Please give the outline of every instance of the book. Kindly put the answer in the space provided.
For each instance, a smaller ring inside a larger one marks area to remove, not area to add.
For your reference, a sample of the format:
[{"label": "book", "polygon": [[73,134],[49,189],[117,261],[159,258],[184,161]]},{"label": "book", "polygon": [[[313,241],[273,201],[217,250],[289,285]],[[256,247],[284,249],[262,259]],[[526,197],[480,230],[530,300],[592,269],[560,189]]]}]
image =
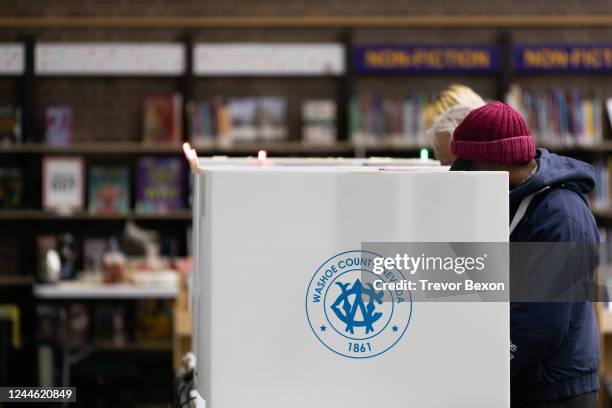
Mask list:
[{"label": "book", "polygon": [[144,98],[143,105],[143,141],[146,143],[180,143],[182,139],[182,96],[176,92],[171,94],[167,94],[149,95]]},{"label": "book", "polygon": [[135,308],[135,340],[148,343],[160,343],[169,341],[171,337],[172,319],[172,310],[171,303],[165,300],[152,299],[136,301]]},{"label": "book", "polygon": [[73,112],[71,106],[62,105],[58,106],[47,106],[45,113],[45,126],[46,124],[45,139],[46,143],[53,145],[66,145],[72,141]]},{"label": "book", "polygon": [[220,142],[225,143],[231,142],[230,136],[231,126],[231,122],[229,108],[228,104],[221,98],[217,98],[214,103],[215,110],[216,124],[216,132],[217,138]]},{"label": "book", "polygon": [[13,209],[22,207],[23,201],[23,193],[24,187],[23,174],[21,169],[16,167],[0,167],[0,208],[7,209]]},{"label": "book", "polygon": [[12,105],[0,105],[0,144],[7,144],[22,143],[22,132],[21,109]]},{"label": "book", "polygon": [[124,214],[128,212],[129,208],[129,169],[125,166],[93,166],[89,169],[88,186],[88,207],[90,212],[101,214]]},{"label": "book", "polygon": [[101,270],[102,259],[105,251],[107,247],[107,242],[105,239],[95,238],[85,238],[83,241],[83,270],[87,272],[100,272]]},{"label": "book", "polygon": [[229,135],[232,142],[253,142],[257,140],[258,132],[258,126],[256,114],[258,113],[257,108],[257,100],[254,98],[231,98],[228,100],[229,122],[230,122]]},{"label": "book", "polygon": [[49,342],[53,343],[59,340],[59,336],[58,330],[60,326],[59,317],[59,313],[57,307],[52,304],[36,304],[36,317],[37,321],[36,337],[37,341],[45,343],[45,342]]},{"label": "book", "polygon": [[114,320],[114,306],[111,304],[95,304],[93,310],[93,341],[100,343],[110,343],[112,342],[115,329]]},{"label": "book", "polygon": [[199,101],[195,102],[191,102],[187,105],[189,124],[189,138],[192,144],[196,145],[204,143],[208,143],[213,141],[215,136],[215,127],[212,104],[208,101]]},{"label": "book", "polygon": [[43,161],[43,207],[46,209],[56,210],[62,212],[68,212],[83,209],[84,171],[83,161],[81,158],[69,157],[45,157]]},{"label": "book", "polygon": [[184,208],[184,170],[183,161],[179,158],[166,158],[144,157],[138,161],[136,212],[145,213],[161,213]]},{"label": "book", "polygon": [[287,135],[286,114],[286,102],[284,98],[278,97],[262,97],[258,99],[257,108],[257,116],[256,121],[259,127],[259,139],[262,141],[277,141],[286,139]]},{"label": "book", "polygon": [[330,144],[335,142],[337,138],[336,119],[336,103],[332,100],[321,99],[319,100],[307,100],[302,103],[302,138],[305,143],[312,144]]}]

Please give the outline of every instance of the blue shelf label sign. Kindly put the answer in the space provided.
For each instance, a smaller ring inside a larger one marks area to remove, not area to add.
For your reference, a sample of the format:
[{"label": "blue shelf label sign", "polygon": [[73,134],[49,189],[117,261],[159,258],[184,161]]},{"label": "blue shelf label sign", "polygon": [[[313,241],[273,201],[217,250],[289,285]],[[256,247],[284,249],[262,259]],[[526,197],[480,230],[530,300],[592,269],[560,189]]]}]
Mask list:
[{"label": "blue shelf label sign", "polygon": [[354,47],[353,58],[353,66],[356,73],[417,73],[438,72],[445,73],[454,72],[467,73],[471,72],[482,73],[497,72],[500,68],[500,52],[498,47],[494,46],[460,45],[433,45],[413,46],[391,45],[363,45]]},{"label": "blue shelf label sign", "polygon": [[608,45],[576,44],[574,45],[519,45],[514,47],[514,55],[515,71],[521,73],[554,72],[608,72],[612,71],[612,44]]}]

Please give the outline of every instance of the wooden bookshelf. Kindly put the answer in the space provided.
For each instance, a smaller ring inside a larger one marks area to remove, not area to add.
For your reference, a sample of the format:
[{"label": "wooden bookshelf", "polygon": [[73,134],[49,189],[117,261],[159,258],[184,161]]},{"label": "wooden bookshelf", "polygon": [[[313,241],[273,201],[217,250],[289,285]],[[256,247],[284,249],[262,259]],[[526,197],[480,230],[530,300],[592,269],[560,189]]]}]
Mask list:
[{"label": "wooden bookshelf", "polygon": [[59,146],[44,143],[26,143],[0,146],[0,154],[161,154],[166,154],[170,153],[182,154],[182,149],[181,145],[173,145],[148,144],[137,142],[93,142],[89,143],[83,142]]},{"label": "wooden bookshelf", "polygon": [[129,220],[144,221],[148,220],[155,221],[181,221],[190,222],[192,219],[192,213],[190,209],[172,211],[167,213],[145,214],[132,211],[125,214],[98,214],[82,211],[66,214],[46,210],[28,209],[18,209],[14,210],[0,210],[0,220],[5,221],[25,221],[29,220],[36,221],[40,220],[59,221],[65,221],[69,220],[76,221],[92,221]]},{"label": "wooden bookshelf", "polygon": [[[330,144],[309,144],[298,141],[281,141],[277,142],[249,143],[236,143],[230,144],[218,142],[200,144],[196,143],[193,146],[201,156],[225,154],[255,156],[259,150],[265,150],[269,153],[279,155],[310,154],[323,154],[352,156],[356,149],[364,149],[368,151],[415,151],[428,147],[417,144],[398,141],[386,141],[357,143],[350,141],[340,141]],[[123,155],[172,154],[183,155],[182,145],[154,145],[135,142],[99,143],[93,142],[91,143],[77,143],[61,146],[50,145],[45,143],[28,143],[0,146],[0,154],[43,155],[63,154],[76,155],[100,155],[104,154]],[[612,144],[608,147],[612,150]]]},{"label": "wooden bookshelf", "polygon": [[319,145],[311,144],[307,144],[300,141],[278,141],[280,142],[256,143],[236,143],[230,144],[217,142],[201,144],[195,143],[193,146],[200,155],[213,154],[257,155],[258,150],[264,150],[272,154],[282,155],[303,154],[322,154],[353,155],[354,144],[348,141],[339,141],[332,144],[323,144]]}]

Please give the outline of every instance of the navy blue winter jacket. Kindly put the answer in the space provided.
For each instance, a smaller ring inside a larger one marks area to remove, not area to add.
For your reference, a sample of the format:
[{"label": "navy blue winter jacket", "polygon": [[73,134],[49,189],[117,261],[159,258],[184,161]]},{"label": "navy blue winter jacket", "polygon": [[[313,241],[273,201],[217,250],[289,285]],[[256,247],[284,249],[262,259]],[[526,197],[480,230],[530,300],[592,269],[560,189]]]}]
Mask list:
[{"label": "navy blue winter jacket", "polygon": [[[581,302],[512,302],[510,319],[512,348],[511,371],[511,394],[513,407],[525,402],[548,401],[566,398],[598,390],[599,343],[598,332],[593,304],[582,300]],[[510,219],[514,214],[523,198],[547,186],[552,188],[537,195],[531,203],[525,215],[510,237],[511,242],[600,242],[596,224],[584,196],[594,189],[595,179],[592,167],[583,162],[551,153],[544,149],[538,149],[536,159],[539,163],[538,172],[510,191]]]}]

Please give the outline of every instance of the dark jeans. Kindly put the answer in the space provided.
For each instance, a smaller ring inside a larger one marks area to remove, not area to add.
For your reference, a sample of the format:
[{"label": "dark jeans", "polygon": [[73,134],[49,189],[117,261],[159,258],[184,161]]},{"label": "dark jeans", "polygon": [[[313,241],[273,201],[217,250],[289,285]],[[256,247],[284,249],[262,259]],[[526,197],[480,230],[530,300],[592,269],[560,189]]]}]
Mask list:
[{"label": "dark jeans", "polygon": [[511,408],[597,408],[597,400],[598,402],[597,392],[592,392],[565,399],[545,402],[531,403],[520,405],[513,404]]}]

